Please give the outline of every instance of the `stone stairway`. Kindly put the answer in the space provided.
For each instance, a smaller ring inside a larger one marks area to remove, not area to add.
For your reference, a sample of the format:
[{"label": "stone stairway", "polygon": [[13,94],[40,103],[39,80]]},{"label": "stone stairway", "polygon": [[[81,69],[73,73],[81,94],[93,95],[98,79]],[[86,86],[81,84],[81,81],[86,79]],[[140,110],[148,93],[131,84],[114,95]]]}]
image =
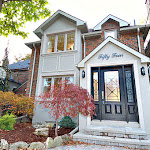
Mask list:
[{"label": "stone stairway", "polygon": [[150,150],[150,137],[145,131],[140,128],[129,127],[107,126],[91,125],[87,127],[81,132],[81,131],[77,133],[73,136],[73,139],[76,141],[80,141],[90,143],[106,145],[117,146],[123,146],[131,148],[137,148],[148,149]]}]

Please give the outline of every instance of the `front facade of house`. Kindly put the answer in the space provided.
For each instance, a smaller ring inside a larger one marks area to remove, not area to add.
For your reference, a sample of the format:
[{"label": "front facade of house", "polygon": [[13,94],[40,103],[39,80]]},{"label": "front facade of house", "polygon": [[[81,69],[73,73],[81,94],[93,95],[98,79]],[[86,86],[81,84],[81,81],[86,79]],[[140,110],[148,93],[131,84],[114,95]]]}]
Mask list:
[{"label": "front facade of house", "polygon": [[[114,122],[116,124],[122,122],[126,122],[125,126],[134,123],[138,124],[139,128],[144,130],[150,134],[150,108],[149,110],[150,102],[150,86],[148,68],[150,61],[149,57],[145,56],[144,43],[150,26],[145,27],[141,25],[137,26],[130,26],[129,23],[112,15],[109,15],[105,18],[92,29],[88,30],[85,22],[66,13],[60,10],[59,10],[39,27],[34,31],[36,35],[40,37],[41,41],[30,43],[25,44],[33,49],[32,57],[30,67],[30,73],[27,94],[34,96],[40,95],[43,91],[47,91],[51,85],[55,84],[59,81],[66,79],[66,78],[75,84],[79,84],[83,88],[87,89],[94,98],[96,109],[96,116],[90,117],[79,115],[79,131],[81,131],[85,128],[93,124],[100,125],[101,122],[110,121]],[[33,120],[33,123],[49,121],[47,110],[44,110],[37,106]]]}]

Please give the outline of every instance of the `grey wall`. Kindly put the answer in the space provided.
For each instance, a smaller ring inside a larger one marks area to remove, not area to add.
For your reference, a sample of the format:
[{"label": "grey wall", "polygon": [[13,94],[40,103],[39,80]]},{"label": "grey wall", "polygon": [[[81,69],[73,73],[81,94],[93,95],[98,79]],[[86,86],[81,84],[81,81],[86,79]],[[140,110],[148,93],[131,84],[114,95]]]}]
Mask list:
[{"label": "grey wall", "polygon": [[[79,84],[79,71],[76,66],[81,60],[82,56],[82,52],[81,33],[79,29],[77,28],[75,24],[63,18],[59,18],[58,20],[51,25],[48,29],[44,31],[44,34],[42,38],[41,50],[39,64],[38,77],[36,91],[36,96],[38,96],[42,93],[43,83],[43,78],[46,77],[62,76],[73,75],[74,77],[74,84]],[[47,54],[46,52],[47,50],[48,35],[53,34],[55,34],[63,32],[67,32],[69,31],[74,31],[75,33],[75,50],[71,51],[56,52]],[[33,123],[39,122],[44,123],[46,122],[44,121],[55,120],[51,118],[50,117],[48,113],[48,110],[44,109],[42,109],[37,105],[36,109],[34,112],[35,114],[33,118]]]}]

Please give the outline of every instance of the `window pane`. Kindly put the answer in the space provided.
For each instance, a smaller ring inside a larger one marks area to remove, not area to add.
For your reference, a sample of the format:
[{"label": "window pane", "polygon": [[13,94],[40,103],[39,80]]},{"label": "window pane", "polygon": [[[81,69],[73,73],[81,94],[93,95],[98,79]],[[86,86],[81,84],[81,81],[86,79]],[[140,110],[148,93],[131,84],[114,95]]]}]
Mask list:
[{"label": "window pane", "polygon": [[65,80],[69,81],[67,82],[70,83],[74,83],[74,78],[71,76],[67,76],[69,77],[65,77]]},{"label": "window pane", "polygon": [[74,33],[68,33],[67,36],[67,50],[74,50]]},{"label": "window pane", "polygon": [[55,36],[51,36],[50,38],[49,36],[48,47],[48,52],[47,50],[48,53],[53,52],[54,52],[55,40]]},{"label": "window pane", "polygon": [[127,94],[128,102],[134,102],[133,94],[132,81],[131,71],[125,71],[126,81]]},{"label": "window pane", "polygon": [[118,71],[107,71],[109,72],[104,72],[105,89],[105,101],[116,101],[120,102],[120,93],[119,80],[119,76]]},{"label": "window pane", "polygon": [[61,79],[63,78],[54,78],[54,84],[56,85],[63,80]]},{"label": "window pane", "polygon": [[105,31],[105,37],[106,39],[109,35],[110,36],[114,38],[115,38],[115,31]]},{"label": "window pane", "polygon": [[94,92],[94,101],[99,101],[98,94],[98,72],[93,72],[93,86],[94,90],[93,88]]},{"label": "window pane", "polygon": [[52,82],[52,79],[50,78],[44,78],[44,83],[43,90],[44,92],[48,92],[50,90]]},{"label": "window pane", "polygon": [[62,35],[58,35],[57,51],[59,51],[57,52],[64,51],[64,41],[65,35],[64,34]]}]

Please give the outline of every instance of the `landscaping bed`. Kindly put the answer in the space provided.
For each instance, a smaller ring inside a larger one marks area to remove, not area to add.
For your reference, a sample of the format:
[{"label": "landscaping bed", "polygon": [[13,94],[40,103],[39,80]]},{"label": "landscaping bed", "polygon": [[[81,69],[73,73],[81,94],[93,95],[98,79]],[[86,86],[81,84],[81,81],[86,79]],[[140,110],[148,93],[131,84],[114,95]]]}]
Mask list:
[{"label": "landscaping bed", "polygon": [[[7,140],[8,143],[14,143],[19,141],[28,142],[26,143],[37,142],[45,142],[47,138],[48,137],[42,136],[38,136],[33,134],[33,133],[35,130],[35,128],[33,128],[31,123],[16,123],[14,126],[14,130],[9,130],[11,131],[5,130],[1,130],[0,128],[0,139],[4,139]],[[60,128],[58,132],[58,135],[68,134],[73,129],[70,129]],[[54,127],[51,131],[50,129],[50,137],[54,138],[55,137],[54,130],[55,132],[55,128]]]}]

